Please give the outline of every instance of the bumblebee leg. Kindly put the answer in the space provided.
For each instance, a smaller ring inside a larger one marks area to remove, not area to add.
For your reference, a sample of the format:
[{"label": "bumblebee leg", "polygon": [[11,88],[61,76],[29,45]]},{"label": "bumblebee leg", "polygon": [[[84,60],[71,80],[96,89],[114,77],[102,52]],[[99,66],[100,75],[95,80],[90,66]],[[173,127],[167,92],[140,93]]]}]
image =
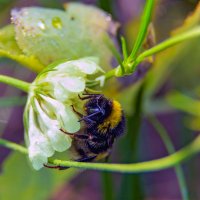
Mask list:
[{"label": "bumblebee leg", "polygon": [[92,125],[97,123],[96,122],[86,117],[87,118],[83,118],[80,120],[78,121],[80,122],[84,120],[85,122],[89,122],[91,126]]},{"label": "bumblebee leg", "polygon": [[86,97],[80,97],[82,96],[78,95],[79,99],[84,100],[90,99],[96,96],[97,98],[98,96],[98,99],[102,97],[104,95],[98,94],[81,94],[85,96]]},{"label": "bumblebee leg", "polygon": [[71,167],[59,166],[60,165],[56,166],[52,166],[44,164],[44,167],[51,169],[52,169],[64,170],[69,168]]},{"label": "bumblebee leg", "polygon": [[78,116],[82,118],[84,116],[82,114],[77,111],[76,110],[72,104],[71,106],[73,110]]},{"label": "bumblebee leg", "polygon": [[80,134],[75,134],[75,136],[74,137],[79,139],[86,140],[90,137],[88,135]]},{"label": "bumblebee leg", "polygon": [[101,110],[100,110],[87,116],[82,117],[79,121],[79,122],[84,120],[85,121],[86,121],[93,123],[97,123],[89,118],[91,117],[100,113],[101,113]]},{"label": "bumblebee leg", "polygon": [[103,94],[95,93],[91,93],[86,89],[83,91],[86,92],[81,94],[84,95],[93,95],[96,96],[101,95]]},{"label": "bumblebee leg", "polygon": [[98,156],[96,155],[93,156],[85,157],[75,160],[75,161],[80,162],[89,162],[93,160]]},{"label": "bumblebee leg", "polygon": [[86,100],[92,98],[92,96],[91,95],[84,97],[82,97],[78,94],[79,99],[82,100]]},{"label": "bumblebee leg", "polygon": [[79,120],[79,122],[84,121],[89,122],[93,124],[97,123],[96,122],[86,117],[83,117],[83,118]]},{"label": "bumblebee leg", "polygon": [[[80,159],[75,160],[73,161],[80,162],[89,162],[93,160],[98,156],[96,155],[93,156],[80,158]],[[59,166],[49,166],[51,165],[44,164],[44,167],[52,169],[65,170],[71,168],[69,167],[63,166],[57,165]]]},{"label": "bumblebee leg", "polygon": [[87,96],[104,96],[102,94],[98,94],[86,93],[82,93],[82,95]]},{"label": "bumblebee leg", "polygon": [[110,157],[110,152],[105,158],[105,162],[107,163]]},{"label": "bumblebee leg", "polygon": [[100,112],[104,115],[105,114],[105,110],[100,107],[97,99],[97,106]]},{"label": "bumblebee leg", "polygon": [[71,136],[72,138],[85,139],[83,140],[88,139],[88,135],[76,133],[75,134],[71,133],[69,133],[65,131],[61,128],[60,130],[65,134]]},{"label": "bumblebee leg", "polygon": [[104,159],[105,159],[105,162],[108,162],[109,159],[111,154],[111,149],[110,149],[108,150],[107,150],[106,154],[107,154]]},{"label": "bumblebee leg", "polygon": [[66,132],[66,131],[61,128],[60,127],[60,131],[64,132],[63,133],[72,137],[74,137],[74,134]]}]

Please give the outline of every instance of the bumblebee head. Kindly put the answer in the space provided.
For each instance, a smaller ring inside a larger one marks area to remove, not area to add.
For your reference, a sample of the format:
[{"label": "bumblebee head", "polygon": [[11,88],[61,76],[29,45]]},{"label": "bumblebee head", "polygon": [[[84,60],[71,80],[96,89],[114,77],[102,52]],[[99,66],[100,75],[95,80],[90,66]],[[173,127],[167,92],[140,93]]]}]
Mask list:
[{"label": "bumblebee head", "polygon": [[112,110],[112,101],[106,98],[102,95],[94,95],[94,96],[90,98],[88,102],[85,104],[85,108],[87,116],[86,117],[89,121],[99,123],[103,122],[105,118],[107,118],[110,114]]}]

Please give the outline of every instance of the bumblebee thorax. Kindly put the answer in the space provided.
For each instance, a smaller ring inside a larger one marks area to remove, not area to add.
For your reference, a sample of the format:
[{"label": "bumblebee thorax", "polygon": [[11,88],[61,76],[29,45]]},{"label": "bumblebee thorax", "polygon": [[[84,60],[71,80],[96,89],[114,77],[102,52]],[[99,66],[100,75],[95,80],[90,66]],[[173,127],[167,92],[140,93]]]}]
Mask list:
[{"label": "bumblebee thorax", "polygon": [[112,108],[110,114],[106,117],[102,123],[98,125],[98,131],[102,133],[106,133],[109,129],[113,129],[118,125],[121,120],[122,116],[122,110],[121,106],[119,102],[114,100],[113,102],[112,100]]}]

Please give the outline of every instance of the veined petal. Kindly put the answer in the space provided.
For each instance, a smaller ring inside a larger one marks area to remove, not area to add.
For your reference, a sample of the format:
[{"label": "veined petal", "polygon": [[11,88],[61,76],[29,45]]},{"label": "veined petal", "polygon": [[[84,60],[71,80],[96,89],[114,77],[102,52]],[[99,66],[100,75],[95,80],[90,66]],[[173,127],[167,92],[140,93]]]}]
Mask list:
[{"label": "veined petal", "polygon": [[70,133],[74,133],[80,130],[80,122],[78,122],[78,118],[74,112],[72,111],[71,106],[64,105],[64,104],[56,100],[46,96],[42,95],[41,96],[46,102],[46,106],[47,104],[50,109],[53,109],[58,121],[59,121],[61,128],[62,128],[66,131]]},{"label": "veined petal", "polygon": [[39,104],[37,100],[35,100],[35,106],[37,109],[39,114],[39,122],[44,134],[46,134],[54,150],[61,152],[67,150],[71,145],[71,138],[63,133],[60,129],[58,121],[56,120],[51,119],[42,109]]},{"label": "veined petal", "polygon": [[30,107],[29,114],[29,121],[30,121],[28,130],[28,134],[29,142],[30,146],[37,146],[39,151],[40,148],[41,153],[48,157],[52,156],[54,153],[54,151],[52,147],[51,146],[50,142],[46,136],[45,138],[45,136],[37,126],[36,122],[35,122],[33,109],[34,108]]}]

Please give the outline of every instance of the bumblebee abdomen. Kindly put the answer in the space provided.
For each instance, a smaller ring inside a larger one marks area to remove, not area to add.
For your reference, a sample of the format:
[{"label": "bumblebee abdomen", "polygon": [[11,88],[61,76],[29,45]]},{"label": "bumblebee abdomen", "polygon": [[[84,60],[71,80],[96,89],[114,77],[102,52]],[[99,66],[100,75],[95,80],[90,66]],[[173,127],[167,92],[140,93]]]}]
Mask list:
[{"label": "bumblebee abdomen", "polygon": [[111,130],[112,132],[112,136],[113,134],[116,138],[117,137],[123,134],[125,130],[125,117],[123,113],[122,112],[122,116],[120,121],[116,127]]},{"label": "bumblebee abdomen", "polygon": [[99,137],[94,136],[91,140],[88,140],[87,144],[89,149],[90,149],[91,152],[98,154],[106,151],[110,148],[112,147],[114,141],[114,137],[110,136],[111,137],[101,137],[97,136]]}]

